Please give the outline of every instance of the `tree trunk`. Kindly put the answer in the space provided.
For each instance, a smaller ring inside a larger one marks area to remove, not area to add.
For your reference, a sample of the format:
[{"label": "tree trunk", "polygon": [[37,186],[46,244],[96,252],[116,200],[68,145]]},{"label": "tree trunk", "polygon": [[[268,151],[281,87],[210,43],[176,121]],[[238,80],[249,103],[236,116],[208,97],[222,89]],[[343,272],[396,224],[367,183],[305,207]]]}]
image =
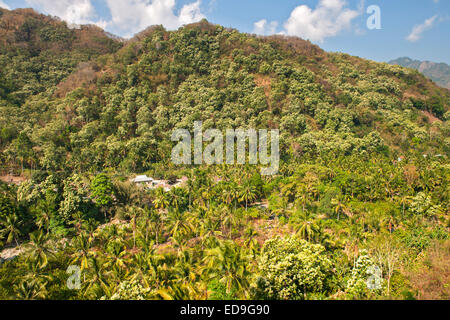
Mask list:
[{"label": "tree trunk", "polygon": [[133,237],[134,245],[133,249],[137,248],[136,247],[136,216],[134,216],[133,219]]},{"label": "tree trunk", "polygon": [[390,288],[391,274],[388,275],[388,280],[387,289],[388,297],[390,297]]}]

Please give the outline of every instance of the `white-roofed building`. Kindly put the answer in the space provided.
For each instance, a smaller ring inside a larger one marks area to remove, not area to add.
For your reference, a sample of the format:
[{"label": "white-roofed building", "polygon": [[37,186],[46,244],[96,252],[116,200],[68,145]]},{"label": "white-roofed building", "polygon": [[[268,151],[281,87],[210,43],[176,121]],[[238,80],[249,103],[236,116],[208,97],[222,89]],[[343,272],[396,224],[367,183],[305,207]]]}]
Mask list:
[{"label": "white-roofed building", "polygon": [[160,180],[154,179],[145,175],[139,175],[132,179],[130,181],[136,184],[144,186],[149,189],[153,189],[162,188],[167,192],[171,190],[173,188],[181,187],[185,184],[188,179],[187,177],[183,177],[182,179],[177,179],[175,184],[171,185],[168,181],[164,180]]},{"label": "white-roofed building", "polygon": [[132,178],[132,182],[139,184],[150,184],[154,182],[153,178],[149,177],[148,177],[145,175],[140,175],[133,179]]}]

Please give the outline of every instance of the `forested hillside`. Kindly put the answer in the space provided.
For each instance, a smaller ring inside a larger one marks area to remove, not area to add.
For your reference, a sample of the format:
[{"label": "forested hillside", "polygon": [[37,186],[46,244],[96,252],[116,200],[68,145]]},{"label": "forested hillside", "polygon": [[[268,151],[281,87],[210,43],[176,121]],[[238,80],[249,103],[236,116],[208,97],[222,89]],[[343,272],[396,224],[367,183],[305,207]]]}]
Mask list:
[{"label": "forested hillside", "polygon": [[[0,162],[3,174],[13,173],[25,180],[20,186],[2,184],[0,192],[0,239],[5,246],[22,243],[23,255],[0,266],[0,298],[105,299],[377,299],[448,298],[449,260],[449,117],[450,92],[411,69],[370,61],[340,53],[329,53],[300,38],[279,36],[257,37],[202,21],[170,32],[157,25],[124,42],[90,25],[71,30],[65,23],[27,10],[0,11]],[[202,119],[204,128],[233,128],[280,129],[281,167],[278,176],[262,178],[256,166],[177,167],[171,163],[171,134],[174,128],[193,128],[193,122]],[[169,191],[141,189],[128,182],[130,177],[142,173],[171,180],[188,176],[187,186]],[[65,288],[67,266],[80,265],[86,279],[79,291]],[[365,285],[373,264],[381,269],[381,287],[370,291]]]},{"label": "forested hillside", "polygon": [[[171,130],[178,127],[191,128],[194,120],[203,120],[206,128],[281,128],[284,155],[301,156],[329,153],[346,155],[374,150],[397,151],[397,155],[419,146],[425,152],[443,153],[448,151],[443,140],[442,121],[448,108],[449,92],[438,88],[419,74],[403,68],[371,62],[342,54],[329,54],[301,39],[276,37],[257,38],[203,22],[170,33],[159,27],[151,28],[135,38],[114,54],[100,55],[117,49],[119,44],[95,28],[70,30],[62,23],[35,17],[31,12],[4,14],[2,18],[2,70],[4,98],[1,119],[3,131],[2,146],[8,159],[1,159],[5,165],[21,160],[16,151],[27,154],[25,164],[48,170],[99,170],[112,167],[135,172],[149,169],[153,162],[167,161],[170,154],[167,143]],[[20,26],[8,25],[10,19],[17,22]],[[429,130],[435,133],[430,141]],[[26,147],[19,144],[27,140]]]}]

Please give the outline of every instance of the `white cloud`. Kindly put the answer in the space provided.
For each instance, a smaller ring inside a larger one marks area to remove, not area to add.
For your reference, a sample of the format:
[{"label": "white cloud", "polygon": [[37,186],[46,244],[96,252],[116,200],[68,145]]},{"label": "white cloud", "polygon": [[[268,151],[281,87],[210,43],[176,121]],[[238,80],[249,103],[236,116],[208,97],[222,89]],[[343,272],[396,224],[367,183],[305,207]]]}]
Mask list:
[{"label": "white cloud", "polygon": [[72,24],[88,24],[95,23],[94,21],[97,17],[95,10],[90,0],[60,0],[56,1],[52,0],[26,0],[27,4],[40,11],[51,15],[56,16]]},{"label": "white cloud", "polygon": [[361,10],[353,10],[346,8],[347,3],[343,0],[320,0],[316,8],[312,9],[305,5],[301,5],[295,8],[287,21],[284,25],[285,33],[289,35],[297,36],[314,41],[322,42],[325,38],[335,36],[345,29],[349,29],[351,26],[352,20],[361,14]]},{"label": "white cloud", "polygon": [[183,6],[181,10],[178,18],[178,22],[182,25],[191,23],[199,21],[205,18],[205,16],[201,13],[200,6],[200,1],[196,1],[196,2],[189,4]]},{"label": "white cloud", "polygon": [[[111,18],[109,21],[101,20],[98,16],[91,0],[25,0],[28,5],[44,13],[57,16],[71,24],[95,24],[114,33],[127,37],[133,36],[134,34],[143,30],[149,26],[162,24],[165,27],[170,30],[176,29],[183,25],[199,21],[205,17],[200,10],[200,0],[185,5],[176,13],[176,0],[105,0],[111,14]],[[0,0],[0,6],[4,3]]]},{"label": "white cloud", "polygon": [[433,25],[437,17],[437,15],[434,16],[426,20],[425,21],[424,23],[414,26],[411,32],[407,37],[406,39],[411,42],[415,42],[419,40],[422,36],[422,33],[431,28],[432,28]]},{"label": "white cloud", "polygon": [[1,0],[0,1],[0,7],[6,9],[8,9],[9,11],[10,7],[8,5]]},{"label": "white cloud", "polygon": [[265,19],[263,19],[259,21],[254,23],[254,29],[253,31],[255,34],[266,35],[272,34],[276,33],[276,30],[278,26],[278,22],[276,21],[269,22]]},{"label": "white cloud", "polygon": [[183,25],[199,21],[205,17],[200,10],[200,0],[183,6],[177,15],[175,11],[176,0],[105,0],[110,10],[112,18],[108,23],[108,26],[112,31],[129,37],[136,33],[141,31],[149,26],[161,24],[168,29],[173,30]]}]

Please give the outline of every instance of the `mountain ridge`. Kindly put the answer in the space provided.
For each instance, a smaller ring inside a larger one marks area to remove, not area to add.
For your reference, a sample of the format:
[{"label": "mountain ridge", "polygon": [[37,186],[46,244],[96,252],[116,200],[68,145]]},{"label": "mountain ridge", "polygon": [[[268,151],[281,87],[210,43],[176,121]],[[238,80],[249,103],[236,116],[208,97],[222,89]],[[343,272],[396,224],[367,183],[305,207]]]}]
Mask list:
[{"label": "mountain ridge", "polygon": [[446,88],[450,90],[450,66],[444,62],[438,63],[429,61],[425,61],[415,60],[408,57],[402,57],[397,59],[389,61],[388,63],[402,66],[415,69],[422,73],[429,78],[442,87]]}]

